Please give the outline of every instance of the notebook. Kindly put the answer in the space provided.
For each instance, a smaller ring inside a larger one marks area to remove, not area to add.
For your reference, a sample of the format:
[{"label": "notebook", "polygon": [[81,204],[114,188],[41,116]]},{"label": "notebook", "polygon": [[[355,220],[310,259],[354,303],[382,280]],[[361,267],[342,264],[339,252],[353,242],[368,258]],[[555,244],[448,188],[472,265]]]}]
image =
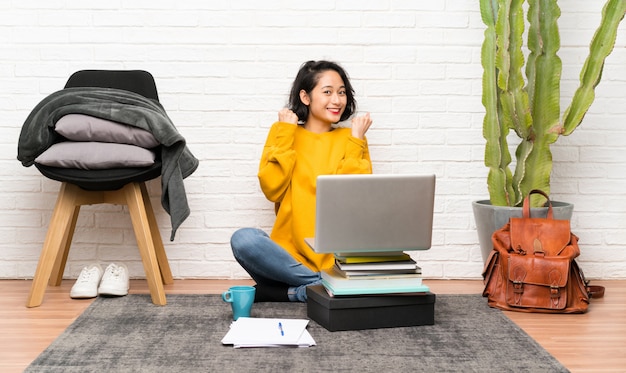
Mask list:
[{"label": "notebook", "polygon": [[317,178],[316,200],[315,237],[305,239],[306,243],[317,253],[343,253],[392,252],[429,249],[431,245],[435,188],[435,175],[377,174],[365,175],[322,175]]},{"label": "notebook", "polygon": [[429,287],[423,284],[421,276],[408,277],[396,276],[391,276],[384,278],[373,278],[363,279],[347,278],[340,274],[333,268],[321,272],[322,284],[332,296],[353,295],[393,294],[404,293],[421,293],[429,291]]},{"label": "notebook", "polygon": [[234,348],[257,347],[308,347],[316,344],[314,340],[306,329],[309,319],[286,319],[264,318],[255,318],[241,317],[232,323],[229,330],[222,340],[222,344],[232,344]]}]

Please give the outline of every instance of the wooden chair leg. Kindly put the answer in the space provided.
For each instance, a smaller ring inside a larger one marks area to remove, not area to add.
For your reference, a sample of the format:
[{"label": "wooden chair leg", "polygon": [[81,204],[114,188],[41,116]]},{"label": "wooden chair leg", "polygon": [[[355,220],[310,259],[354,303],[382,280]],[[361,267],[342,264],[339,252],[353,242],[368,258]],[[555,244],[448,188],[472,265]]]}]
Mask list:
[{"label": "wooden chair leg", "polygon": [[134,182],[126,185],[122,190],[125,195],[131,218],[137,242],[141,256],[153,304],[162,305],[166,305],[166,298],[163,286],[163,281],[156,253],[148,216],[141,189],[140,183]]},{"label": "wooden chair leg", "polygon": [[67,183],[62,183],[42,250],[27,302],[27,307],[35,307],[41,305],[48,284],[57,286],[61,284],[62,278],[81,205],[104,203],[124,204],[128,206],[153,303],[159,305],[166,305],[166,299],[163,284],[173,284],[173,278],[156,220],[145,184],[136,182],[128,184],[119,191],[105,192],[95,192],[82,190],[78,186]]},{"label": "wooden chair leg", "polygon": [[64,244],[66,234],[70,231],[70,226],[74,215],[77,196],[70,184],[62,183],[51,219],[36,271],[35,273],[26,305],[28,307],[36,307],[41,305],[53,268],[59,257],[59,255],[63,255],[62,245]]},{"label": "wooden chair leg", "polygon": [[49,281],[49,285],[54,286],[60,286],[62,281],[63,275],[69,252],[78,217],[80,210],[80,206],[76,206],[72,217],[70,223],[64,236],[61,245],[61,251],[57,257],[52,272],[51,277]]},{"label": "wooden chair leg", "polygon": [[143,200],[145,207],[156,254],[162,278],[164,284],[173,284],[173,278],[167,257],[157,223],[147,189],[145,183],[140,183],[140,186]]}]

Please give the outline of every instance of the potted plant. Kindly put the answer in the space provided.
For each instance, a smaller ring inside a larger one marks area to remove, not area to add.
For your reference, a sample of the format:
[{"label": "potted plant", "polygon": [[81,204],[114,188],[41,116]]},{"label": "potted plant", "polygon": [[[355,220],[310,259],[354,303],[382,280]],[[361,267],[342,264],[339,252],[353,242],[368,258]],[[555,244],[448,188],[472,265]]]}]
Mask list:
[{"label": "potted plant", "polygon": [[[475,201],[473,205],[482,253],[485,260],[491,249],[491,234],[508,221],[508,214],[522,216],[519,207],[530,191],[536,188],[550,194],[550,178],[553,164],[550,146],[562,135],[569,135],[578,127],[594,99],[594,89],[600,81],[605,59],[613,49],[618,27],[626,11],[626,0],[607,0],[603,8],[601,22],[590,43],[589,54],[580,72],[580,83],[569,106],[561,117],[560,104],[560,84],[562,65],[558,55],[560,40],[557,21],[561,11],[556,0],[529,0],[527,8],[523,6],[524,0],[480,0],[481,17],[487,27],[481,53],[481,61],[484,71],[482,81],[483,85],[482,102],[486,110],[483,125],[483,135],[486,140],[485,151],[485,164],[489,169],[487,182],[490,199],[486,201]],[[515,169],[511,171],[512,158],[509,149],[508,136],[512,129],[517,136],[519,143],[515,151]],[[544,197],[532,195],[531,206],[536,207],[542,206],[545,202]],[[528,58],[524,56],[523,35],[526,23],[525,18],[528,23],[527,42]],[[570,219],[573,206],[568,205],[563,216],[554,217]],[[499,212],[483,212],[487,208],[501,208]]]}]

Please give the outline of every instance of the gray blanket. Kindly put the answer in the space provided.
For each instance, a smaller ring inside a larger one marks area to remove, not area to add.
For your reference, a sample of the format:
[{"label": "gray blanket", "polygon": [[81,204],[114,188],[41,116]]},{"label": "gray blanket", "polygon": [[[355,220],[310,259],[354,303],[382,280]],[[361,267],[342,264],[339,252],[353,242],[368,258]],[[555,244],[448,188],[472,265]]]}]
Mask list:
[{"label": "gray blanket", "polygon": [[134,126],[149,131],[161,143],[162,175],[162,207],[170,214],[172,227],[170,240],[173,241],[177,229],[190,214],[183,181],[197,169],[199,162],[186,146],[186,141],[176,128],[159,102],[129,91],[106,88],[84,88],[67,88],[51,94],[40,102],[31,112],[23,125],[18,143],[18,159],[26,167],[33,165],[35,158],[59,140],[59,136],[54,130],[57,120],[67,114],[84,114]]}]

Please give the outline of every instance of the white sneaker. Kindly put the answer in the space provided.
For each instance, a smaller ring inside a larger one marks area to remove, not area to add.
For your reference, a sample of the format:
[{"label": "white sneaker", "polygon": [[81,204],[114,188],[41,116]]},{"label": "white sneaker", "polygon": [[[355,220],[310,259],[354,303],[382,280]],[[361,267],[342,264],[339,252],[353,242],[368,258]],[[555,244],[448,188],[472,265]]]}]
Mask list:
[{"label": "white sneaker", "polygon": [[103,295],[123,296],[128,294],[129,286],[129,277],[127,267],[123,264],[119,264],[111,263],[105,270],[98,290],[98,294]]},{"label": "white sneaker", "polygon": [[93,298],[97,296],[98,292],[98,285],[103,275],[102,268],[97,264],[93,264],[83,268],[78,277],[75,283],[72,287],[70,293],[70,298]]}]

